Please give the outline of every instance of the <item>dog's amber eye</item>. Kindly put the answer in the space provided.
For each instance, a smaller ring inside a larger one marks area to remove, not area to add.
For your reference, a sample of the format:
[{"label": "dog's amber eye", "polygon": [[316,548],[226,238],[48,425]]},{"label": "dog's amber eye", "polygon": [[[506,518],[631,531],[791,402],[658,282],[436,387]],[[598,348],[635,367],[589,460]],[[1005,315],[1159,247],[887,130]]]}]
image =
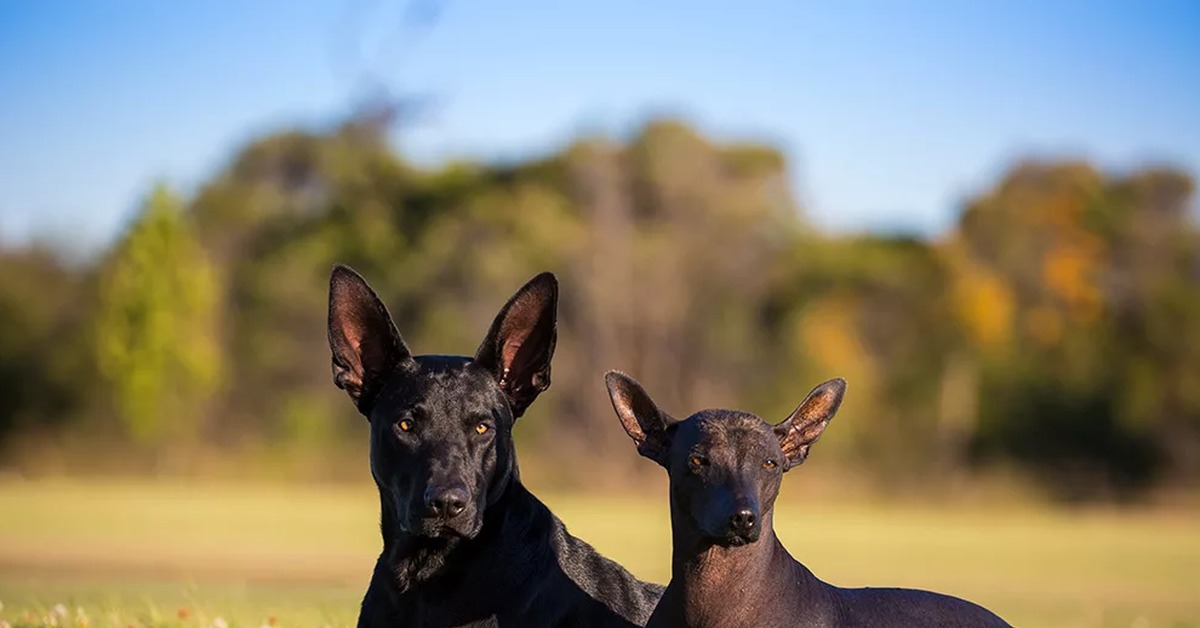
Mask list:
[{"label": "dog's amber eye", "polygon": [[475,430],[480,435],[484,434],[491,428],[485,423],[480,423],[476,425]]},{"label": "dog's amber eye", "polygon": [[696,455],[690,456],[688,461],[691,466],[696,467],[702,466],[706,460],[702,456]]},{"label": "dog's amber eye", "polygon": [[401,431],[408,432],[412,429],[412,424],[409,420],[405,419],[406,420],[401,420],[398,424],[398,426]]},{"label": "dog's amber eye", "polygon": [[769,460],[764,461],[763,465],[762,465],[764,469],[773,469],[778,466],[776,460],[767,459]]}]

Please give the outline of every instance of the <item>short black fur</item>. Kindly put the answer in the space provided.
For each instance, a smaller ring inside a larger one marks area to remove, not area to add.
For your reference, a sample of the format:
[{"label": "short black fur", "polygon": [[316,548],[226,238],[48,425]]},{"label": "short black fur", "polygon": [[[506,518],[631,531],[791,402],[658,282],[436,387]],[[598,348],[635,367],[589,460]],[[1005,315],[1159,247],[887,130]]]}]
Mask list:
[{"label": "short black fur", "polygon": [[501,310],[474,358],[436,355],[412,356],[380,300],[357,272],[337,265],[330,280],[329,335],[335,384],[346,391],[370,423],[370,469],[380,493],[383,547],[362,605],[358,626],[643,626],[663,589],[641,581],[567,532],[565,526],[520,481],[511,432],[516,419],[550,383],[550,365],[556,338],[557,281],[548,272],[531,279]]}]

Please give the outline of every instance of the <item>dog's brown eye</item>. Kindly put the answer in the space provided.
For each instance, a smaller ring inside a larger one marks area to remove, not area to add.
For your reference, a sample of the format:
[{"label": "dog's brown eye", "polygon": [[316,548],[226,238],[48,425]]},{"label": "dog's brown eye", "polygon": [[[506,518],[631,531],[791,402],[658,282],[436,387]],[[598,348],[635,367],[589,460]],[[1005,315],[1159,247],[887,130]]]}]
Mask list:
[{"label": "dog's brown eye", "polygon": [[491,428],[485,423],[480,423],[476,425],[475,430],[480,435],[484,434]]},{"label": "dog's brown eye", "polygon": [[697,455],[693,455],[689,457],[689,464],[694,467],[698,467],[704,465],[705,459],[701,456]]},{"label": "dog's brown eye", "polygon": [[406,420],[401,420],[398,424],[398,426],[401,431],[408,432],[412,429],[412,424],[409,420],[405,419]]},{"label": "dog's brown eye", "polygon": [[776,460],[767,459],[762,465],[764,469],[773,469],[778,466]]}]

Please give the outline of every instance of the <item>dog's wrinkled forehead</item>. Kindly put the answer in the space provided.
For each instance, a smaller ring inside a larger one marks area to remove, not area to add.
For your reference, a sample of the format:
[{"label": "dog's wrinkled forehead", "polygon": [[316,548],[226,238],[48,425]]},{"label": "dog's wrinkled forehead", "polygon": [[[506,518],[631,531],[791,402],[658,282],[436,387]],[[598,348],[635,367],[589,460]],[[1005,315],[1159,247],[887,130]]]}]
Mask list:
[{"label": "dog's wrinkled forehead", "polygon": [[483,369],[476,366],[470,358],[458,356],[425,355],[415,357],[416,367],[414,371],[398,373],[386,392],[385,413],[393,414],[414,406],[458,415],[471,414],[489,414],[503,405],[503,395],[490,375]]},{"label": "dog's wrinkled forehead", "polygon": [[745,449],[768,448],[777,447],[777,440],[774,436],[771,426],[754,414],[733,410],[711,409],[698,412],[689,417],[685,423],[692,425],[692,444],[710,450],[740,451]]}]

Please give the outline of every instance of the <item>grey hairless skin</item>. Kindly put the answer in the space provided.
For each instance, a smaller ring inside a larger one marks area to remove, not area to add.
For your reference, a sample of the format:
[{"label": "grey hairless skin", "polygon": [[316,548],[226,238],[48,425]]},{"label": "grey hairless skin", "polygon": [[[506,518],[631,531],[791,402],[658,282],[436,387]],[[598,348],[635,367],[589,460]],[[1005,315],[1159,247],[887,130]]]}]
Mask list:
[{"label": "grey hairless skin", "polygon": [[963,627],[1000,627],[1009,625],[993,613],[971,602],[928,591],[891,588],[841,588],[823,582],[790,555],[773,531],[773,510],[784,472],[801,464],[838,409],[845,390],[845,380],[834,379],[817,386],[787,419],[773,427],[754,414],[730,410],[704,410],[678,421],[659,408],[635,379],[612,371],[605,377],[615,411],[640,453],[668,469],[673,552],[671,581],[647,625],[653,627],[728,628],[751,626],[763,628],[802,627]]}]

